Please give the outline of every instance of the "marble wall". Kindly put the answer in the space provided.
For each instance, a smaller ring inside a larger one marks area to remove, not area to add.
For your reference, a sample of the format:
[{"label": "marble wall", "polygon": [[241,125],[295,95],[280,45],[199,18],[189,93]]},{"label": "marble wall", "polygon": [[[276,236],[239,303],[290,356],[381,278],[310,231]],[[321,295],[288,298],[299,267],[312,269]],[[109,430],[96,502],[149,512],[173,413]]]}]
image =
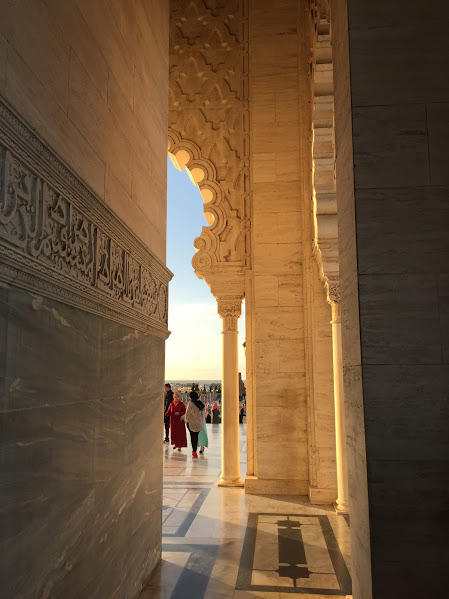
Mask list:
[{"label": "marble wall", "polygon": [[390,3],[347,0],[348,16],[344,11],[344,3],[334,2],[334,55],[338,88],[336,96],[337,175],[339,226],[343,305],[344,351],[350,485],[354,597],[384,599],[402,596],[413,598],[445,593],[447,584],[442,573],[449,557],[443,531],[448,530],[449,472],[449,442],[447,390],[449,386],[448,330],[449,180],[446,165],[448,160],[449,86],[445,74],[449,68],[449,56],[444,36],[449,22],[449,10],[446,2],[435,2],[430,10],[419,1]]},{"label": "marble wall", "polygon": [[135,598],[160,557],[162,460],[152,444],[161,436],[164,339],[167,335],[167,284],[170,276],[163,263],[165,256],[168,56],[168,3],[118,0],[112,2],[20,0],[0,3],[0,368],[2,436],[1,531],[0,587],[5,598],[105,599],[111,597]]},{"label": "marble wall", "polygon": [[0,362],[1,408],[1,550],[0,583],[2,595],[11,599],[42,597],[84,599],[112,597],[135,598],[160,556],[162,467],[160,453],[154,451],[154,439],[160,439],[162,418],[161,391],[163,383],[164,340],[2,283],[0,290],[0,332],[2,343]]}]

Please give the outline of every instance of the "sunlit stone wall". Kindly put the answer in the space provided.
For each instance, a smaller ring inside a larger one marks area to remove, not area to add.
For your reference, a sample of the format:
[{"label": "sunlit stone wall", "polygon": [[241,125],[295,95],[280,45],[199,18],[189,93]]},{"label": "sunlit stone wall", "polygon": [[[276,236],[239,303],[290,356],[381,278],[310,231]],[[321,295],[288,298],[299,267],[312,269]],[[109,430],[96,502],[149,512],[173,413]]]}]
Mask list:
[{"label": "sunlit stone wall", "polygon": [[291,1],[275,7],[272,2],[250,2],[249,23],[252,211],[251,234],[251,272],[247,282],[247,347],[249,404],[252,441],[248,448],[250,476],[246,478],[246,491],[252,493],[285,493],[310,495],[314,502],[329,503],[336,499],[335,450],[330,309],[312,257],[311,121],[311,84],[309,70],[311,18],[307,3]]}]

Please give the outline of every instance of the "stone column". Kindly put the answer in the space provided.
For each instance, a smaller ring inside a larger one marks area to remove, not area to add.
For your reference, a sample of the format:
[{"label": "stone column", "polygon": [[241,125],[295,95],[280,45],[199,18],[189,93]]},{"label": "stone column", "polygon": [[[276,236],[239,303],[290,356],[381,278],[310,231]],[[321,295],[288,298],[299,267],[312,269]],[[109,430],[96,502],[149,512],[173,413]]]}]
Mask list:
[{"label": "stone column", "polygon": [[333,362],[335,415],[336,449],[338,495],[336,503],[334,505],[336,512],[340,514],[349,514],[348,489],[348,476],[346,446],[345,417],[343,380],[342,344],[341,333],[341,315],[339,302],[331,301],[332,311],[332,328]]},{"label": "stone column", "polygon": [[219,315],[222,319],[223,328],[222,333],[223,337],[222,396],[222,408],[221,412],[222,424],[222,469],[219,486],[225,486],[240,487],[244,485],[240,475],[239,428],[239,400],[238,377],[238,331],[237,327],[238,319],[241,314],[241,296],[231,296],[224,298],[217,298]]}]

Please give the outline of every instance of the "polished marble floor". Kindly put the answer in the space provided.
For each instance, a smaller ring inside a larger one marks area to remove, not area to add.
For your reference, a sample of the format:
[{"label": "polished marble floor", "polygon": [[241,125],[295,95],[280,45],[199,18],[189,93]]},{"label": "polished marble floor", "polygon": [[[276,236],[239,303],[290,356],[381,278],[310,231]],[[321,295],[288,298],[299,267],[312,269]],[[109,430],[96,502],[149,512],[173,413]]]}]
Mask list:
[{"label": "polished marble floor", "polygon": [[[333,597],[345,597],[351,593],[349,523],[346,518],[339,516],[328,506],[311,506],[305,497],[273,495],[257,496],[245,495],[244,489],[222,488],[217,486],[220,471],[221,425],[208,425],[209,448],[194,461],[189,448],[174,452],[166,444],[164,451],[163,552],[161,563],[138,599],[292,599],[295,595],[304,599],[329,599]],[[245,425],[241,425],[241,470],[243,476],[246,469],[246,444]]]}]

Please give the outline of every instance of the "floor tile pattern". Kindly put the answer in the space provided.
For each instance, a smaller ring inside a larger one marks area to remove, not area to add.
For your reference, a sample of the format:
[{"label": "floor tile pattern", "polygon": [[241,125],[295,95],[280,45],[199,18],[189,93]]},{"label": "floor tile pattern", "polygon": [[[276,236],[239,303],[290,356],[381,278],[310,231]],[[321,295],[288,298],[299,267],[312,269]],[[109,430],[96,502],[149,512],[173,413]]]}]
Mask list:
[{"label": "floor tile pattern", "polygon": [[[335,514],[330,506],[311,506],[305,497],[287,496],[246,496],[243,489],[221,488],[217,486],[220,469],[221,425],[207,425],[210,446],[197,460],[193,460],[189,449],[174,453],[169,445],[164,445],[163,544],[162,560],[138,599],[288,599],[295,595],[305,599],[327,599],[344,596],[351,592],[350,563],[349,520]],[[245,448],[246,444],[245,425],[241,425],[241,468],[244,475],[246,466]]]},{"label": "floor tile pattern", "polygon": [[259,514],[249,513],[248,523],[236,587],[237,589],[254,591],[326,594],[345,596],[351,592],[351,582],[349,572],[327,515],[291,514]]}]

